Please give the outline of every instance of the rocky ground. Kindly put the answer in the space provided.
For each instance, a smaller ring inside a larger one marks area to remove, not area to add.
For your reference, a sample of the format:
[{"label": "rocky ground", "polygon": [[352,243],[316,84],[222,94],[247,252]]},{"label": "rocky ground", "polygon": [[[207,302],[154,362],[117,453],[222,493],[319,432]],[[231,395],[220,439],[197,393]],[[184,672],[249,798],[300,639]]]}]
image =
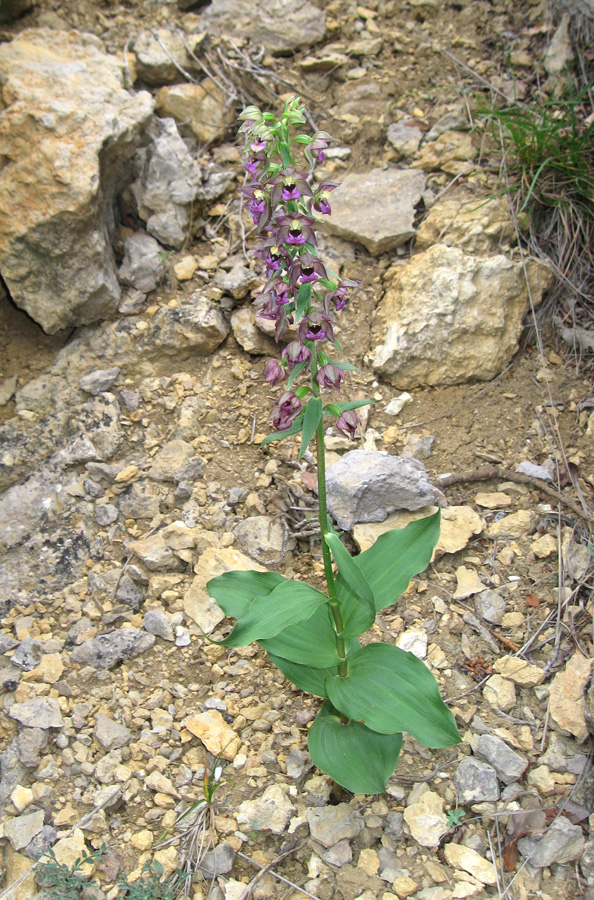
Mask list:
[{"label": "rocky ground", "polygon": [[[591,897],[594,881],[589,824],[594,794],[589,742],[594,712],[589,683],[593,659],[590,537],[594,450],[589,363],[546,333],[524,332],[522,324],[553,283],[546,268],[522,257],[484,136],[473,124],[484,79],[506,95],[547,79],[566,46],[547,5],[386,0],[274,3],[214,0],[209,6],[149,2],[41,3],[3,26],[1,49],[5,110],[0,113],[0,270],[6,290],[0,302],[0,595],[1,847],[6,898],[26,900],[39,892],[34,864],[49,847],[68,865],[83,851],[107,847],[95,867],[95,900],[118,897],[118,874],[134,877],[149,858],[196,873],[183,887],[194,900],[244,898],[253,878],[252,897],[436,900]],[[344,182],[319,245],[337,271],[363,284],[338,326],[346,357],[360,368],[349,380],[348,395],[375,401],[358,441],[328,435],[329,464],[353,449],[418,460],[405,502],[385,471],[383,511],[334,507],[351,549],[365,549],[383,528],[398,527],[437,501],[443,506],[443,531],[434,561],[397,604],[379,617],[373,634],[415,653],[434,671],[465,741],[435,754],[406,738],[399,768],[381,797],[349,796],[311,766],[306,735],[319,703],[291,686],[256,646],[231,652],[211,644],[231,627],[204,591],[209,578],[229,568],[271,567],[287,577],[323,578],[315,530],[314,460],[298,463],[295,439],[260,449],[273,399],[261,376],[274,342],[255,324],[249,303],[262,278],[248,253],[250,221],[240,209],[241,158],[232,123],[242,101],[274,107],[293,92],[308,100],[313,124],[337,137],[320,175]],[[205,781],[220,753],[222,772],[208,817],[200,819]]]}]

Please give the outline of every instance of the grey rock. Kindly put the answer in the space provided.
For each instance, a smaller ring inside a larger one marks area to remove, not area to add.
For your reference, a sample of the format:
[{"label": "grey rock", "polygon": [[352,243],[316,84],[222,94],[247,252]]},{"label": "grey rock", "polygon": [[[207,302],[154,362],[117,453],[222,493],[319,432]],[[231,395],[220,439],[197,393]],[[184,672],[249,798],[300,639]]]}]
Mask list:
[{"label": "grey rock", "polygon": [[363,828],[363,823],[348,803],[342,803],[335,806],[329,806],[307,810],[306,815],[312,838],[318,841],[326,848],[330,848],[342,840],[349,840],[356,837]]},{"label": "grey rock", "polygon": [[126,726],[112,719],[103,713],[97,713],[95,716],[94,736],[104,749],[108,752],[122,748],[128,745],[132,739],[132,734]]},{"label": "grey rock", "polygon": [[309,754],[294,747],[289,752],[286,762],[286,772],[289,777],[298,780],[308,771],[312,768],[312,762]]},{"label": "grey rock", "polygon": [[496,590],[488,589],[474,596],[474,603],[476,612],[479,617],[493,624],[500,625],[506,612],[507,602],[500,592]]},{"label": "grey rock", "polygon": [[129,412],[135,412],[139,407],[141,398],[139,394],[130,390],[123,389],[117,392],[125,408]]},{"label": "grey rock", "polygon": [[176,506],[182,506],[192,495],[193,487],[191,483],[186,481],[181,481],[176,487],[173,493],[173,498]]},{"label": "grey rock", "polygon": [[494,801],[499,800],[500,792],[496,770],[489,764],[476,759],[471,756],[461,761],[453,780],[460,804]]},{"label": "grey rock", "polygon": [[106,490],[104,486],[98,482],[90,478],[86,478],[83,483],[83,486],[86,494],[95,499],[102,498],[105,494]]},{"label": "grey rock", "polygon": [[262,45],[273,54],[284,54],[317,43],[325,36],[325,19],[323,13],[308,0],[213,0],[200,17],[200,29],[206,31],[210,34],[236,39],[249,39],[254,46]]},{"label": "grey rock", "polygon": [[160,28],[153,31],[142,31],[134,41],[134,50],[136,57],[136,64],[139,78],[151,85],[159,86],[165,84],[173,84],[180,80],[181,76],[178,66],[186,70],[194,68],[195,64],[186,51],[183,33],[164,28]]},{"label": "grey rock", "polygon": [[228,501],[230,506],[234,508],[244,502],[247,498],[249,492],[246,488],[234,487],[229,490],[229,496]]},{"label": "grey rock", "polygon": [[19,641],[8,634],[2,633],[0,636],[0,654],[8,653],[12,650],[19,646]]},{"label": "grey rock", "polygon": [[139,610],[143,604],[145,599],[145,594],[142,588],[128,575],[124,574],[121,578],[115,593],[116,599],[127,605],[135,612]]},{"label": "grey rock", "polygon": [[403,835],[404,818],[402,812],[389,812],[386,817],[385,833],[392,839],[400,839]]},{"label": "grey rock", "polygon": [[263,563],[282,560],[286,549],[286,531],[280,519],[264,515],[248,517],[239,522],[233,531],[243,550],[253,558]]},{"label": "grey rock", "polygon": [[207,852],[202,859],[200,866],[200,870],[205,878],[211,879],[228,874],[232,871],[236,855],[232,846],[228,842],[224,841],[211,850]]},{"label": "grey rock", "polygon": [[13,21],[33,7],[33,0],[0,0],[0,22],[2,24]]},{"label": "grey rock", "polygon": [[228,272],[220,271],[215,275],[214,284],[218,287],[226,294],[237,300],[243,299],[249,292],[260,284],[261,280],[260,276],[256,273],[247,268],[241,263],[236,263]]},{"label": "grey rock", "polygon": [[132,316],[141,313],[146,304],[147,294],[133,288],[129,288],[124,293],[124,297],[118,307],[118,312],[123,316]]},{"label": "grey rock", "polygon": [[43,856],[51,848],[58,838],[58,832],[52,825],[44,825],[40,831],[34,836],[27,846],[25,852],[31,859],[36,860]]},{"label": "grey rock", "polygon": [[179,439],[170,441],[163,445],[153,459],[153,463],[147,474],[153,481],[165,482],[177,480],[187,480],[187,475],[181,474],[176,480],[177,473],[184,473],[185,468],[194,456],[195,450],[190,443]]},{"label": "grey rock", "polygon": [[322,223],[322,229],[326,232],[364,245],[371,255],[376,256],[408,241],[415,233],[414,223],[415,211],[425,189],[426,175],[421,171],[389,169],[374,169],[364,174],[348,174],[343,180],[340,186],[332,195],[332,217]]},{"label": "grey rock", "polygon": [[124,434],[120,424],[120,410],[114,394],[104,392],[81,406],[77,413],[77,425],[96,449],[101,458],[108,459],[115,454],[122,448],[124,441]]},{"label": "grey rock", "polygon": [[145,630],[150,634],[158,636],[167,641],[174,641],[175,637],[174,629],[170,618],[164,610],[154,608],[146,611],[144,615],[144,620],[143,622]]},{"label": "grey rock", "polygon": [[159,513],[160,504],[158,490],[148,481],[137,481],[121,495],[119,501],[119,508],[124,518],[141,519],[151,519]]},{"label": "grey rock", "polygon": [[518,848],[530,865],[536,868],[542,868],[555,864],[565,864],[578,859],[582,856],[585,844],[582,828],[578,825],[573,824],[563,816],[559,816],[549,827],[544,834],[527,836],[518,840]]},{"label": "grey rock", "polygon": [[468,127],[468,113],[464,104],[459,104],[442,116],[437,121],[426,134],[425,139],[426,142],[432,142],[446,132],[452,130],[464,129]]},{"label": "grey rock", "polygon": [[89,665],[99,669],[110,669],[119,663],[138,655],[153,646],[155,640],[154,636],[135,628],[125,628],[118,631],[112,631],[84,642],[73,649],[71,653],[71,660],[82,665]]},{"label": "grey rock", "polygon": [[38,666],[41,660],[42,652],[42,643],[32,637],[28,637],[23,639],[11,657],[11,664],[26,671],[30,671]]},{"label": "grey rock", "polygon": [[96,370],[84,376],[79,379],[79,385],[82,390],[95,396],[96,395],[110,389],[114,382],[118,379],[120,371],[117,366],[107,370]]},{"label": "grey rock", "polygon": [[523,460],[516,468],[515,472],[522,474],[549,482],[552,482],[552,475],[548,468],[544,466],[537,465],[529,461]]},{"label": "grey rock", "polygon": [[390,125],[387,130],[387,139],[394,149],[398,152],[400,156],[411,156],[415,154],[423,137],[423,131],[413,123],[407,125],[407,120],[402,120]]},{"label": "grey rock", "polygon": [[322,857],[325,862],[332,866],[339,868],[352,862],[353,856],[351,846],[348,840],[344,839],[339,841],[325,852]]},{"label": "grey rock", "polygon": [[487,761],[495,770],[499,779],[506,785],[513,783],[522,777],[528,766],[528,762],[513,750],[501,739],[493,735],[484,734],[479,737],[476,747],[473,746],[476,755]]},{"label": "grey rock", "polygon": [[44,751],[48,744],[48,735],[47,731],[39,727],[24,727],[18,736],[15,740],[15,749],[20,763],[27,768],[33,768],[39,765],[41,752]]},{"label": "grey rock", "polygon": [[58,702],[50,697],[38,697],[21,703],[14,703],[7,711],[8,715],[15,719],[28,728],[39,728],[44,730],[63,727],[64,723]]},{"label": "grey rock", "polygon": [[0,693],[9,692],[16,690],[22,674],[22,670],[9,664],[0,663]]},{"label": "grey rock", "polygon": [[402,456],[409,456],[419,460],[424,460],[429,458],[432,454],[433,445],[435,441],[435,437],[431,435],[411,435],[402,449]]},{"label": "grey rock", "polygon": [[20,784],[24,784],[28,774],[26,769],[18,756],[17,747],[18,738],[15,738],[0,756],[0,813],[2,813],[15,787]]},{"label": "grey rock", "polygon": [[249,307],[243,307],[232,312],[231,319],[231,326],[235,339],[245,352],[255,355],[268,355],[273,356],[277,353],[278,348],[274,340],[263,332],[258,326],[253,308]]},{"label": "grey rock", "polygon": [[164,276],[166,271],[161,245],[151,236],[142,232],[136,232],[124,241],[124,258],[118,274],[122,282],[144,292],[149,292],[155,289]]},{"label": "grey rock", "polygon": [[384,521],[391,512],[404,509],[415,510],[433,503],[434,493],[423,463],[410,457],[394,457],[385,452],[355,450],[345,453],[340,460],[327,468],[328,509],[340,528],[348,530],[356,523]]},{"label": "grey rock", "polygon": [[[147,91],[131,94],[124,88],[124,63],[114,55],[106,54],[99,39],[89,34],[40,28],[27,30],[0,46],[0,60],[6,104],[1,114],[5,164],[0,174],[0,268],[13,300],[48,332],[100,320],[116,311],[120,297],[111,245],[114,231],[113,208],[115,195],[126,175],[127,166],[150,121],[154,103]],[[26,217],[10,215],[15,208],[28,210]],[[30,184],[38,185],[32,194]]]},{"label": "grey rock", "polygon": [[15,851],[19,851],[25,848],[41,830],[44,825],[44,812],[40,810],[8,819],[4,824],[4,835],[10,842]]},{"label": "grey rock", "polygon": [[[204,399],[199,397],[187,397],[181,403],[178,420],[175,428],[174,437],[177,438],[190,441],[196,438],[199,433],[200,426],[199,424],[200,420],[207,410],[207,407]],[[187,480],[184,475],[183,480]]]},{"label": "grey rock", "polygon": [[17,375],[6,378],[0,384],[0,407],[5,406],[12,398],[16,390],[17,384]]},{"label": "grey rock", "polygon": [[[131,188],[136,201],[140,218],[146,222],[147,231],[164,245],[179,249],[187,239],[190,225],[191,206],[196,197],[201,181],[200,169],[179,134],[174,119],[156,119],[157,133],[152,144],[139,152],[144,156],[141,175]],[[135,279],[132,285],[142,291],[152,290]]]},{"label": "grey rock", "polygon": [[118,508],[112,504],[97,504],[95,507],[95,518],[99,526],[106,527],[117,521],[118,515]]},{"label": "grey rock", "polygon": [[580,862],[581,871],[589,886],[594,886],[594,840],[588,840],[585,844],[582,856]]},{"label": "grey rock", "polygon": [[102,757],[95,766],[94,776],[103,784],[113,784],[115,780],[115,770],[122,762],[122,755],[120,750],[113,750]]},{"label": "grey rock", "polygon": [[205,461],[200,457],[195,457],[180,468],[174,470],[172,474],[172,479],[177,482],[188,481],[192,482],[200,478],[202,478]]}]

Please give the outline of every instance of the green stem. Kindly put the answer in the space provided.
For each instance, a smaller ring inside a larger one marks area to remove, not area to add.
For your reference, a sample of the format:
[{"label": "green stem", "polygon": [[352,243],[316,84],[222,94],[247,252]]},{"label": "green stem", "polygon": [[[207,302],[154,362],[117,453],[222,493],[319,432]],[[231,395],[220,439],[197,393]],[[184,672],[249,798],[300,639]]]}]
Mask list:
[{"label": "green stem", "polygon": [[[344,676],[347,671],[345,642],[339,635],[344,627],[339,605],[337,599],[331,554],[325,538],[329,531],[326,492],[324,432],[323,415],[316,430],[317,469],[318,487],[318,502],[319,506],[318,517],[320,528],[324,569],[328,592],[329,603],[336,631],[336,641],[337,653],[342,661],[339,666],[339,675]],[[320,391],[314,376],[312,379],[314,396],[319,396]],[[312,372],[312,376],[316,374]]]}]

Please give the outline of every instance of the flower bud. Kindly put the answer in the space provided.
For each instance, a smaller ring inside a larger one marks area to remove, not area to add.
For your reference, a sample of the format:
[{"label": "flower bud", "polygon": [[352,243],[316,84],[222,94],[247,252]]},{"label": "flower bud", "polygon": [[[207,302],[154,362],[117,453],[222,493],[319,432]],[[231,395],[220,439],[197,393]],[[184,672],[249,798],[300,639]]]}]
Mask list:
[{"label": "flower bud", "polygon": [[345,410],[339,417],[336,422],[336,429],[343,434],[351,439],[355,437],[357,427],[362,424],[359,417],[353,410]]}]

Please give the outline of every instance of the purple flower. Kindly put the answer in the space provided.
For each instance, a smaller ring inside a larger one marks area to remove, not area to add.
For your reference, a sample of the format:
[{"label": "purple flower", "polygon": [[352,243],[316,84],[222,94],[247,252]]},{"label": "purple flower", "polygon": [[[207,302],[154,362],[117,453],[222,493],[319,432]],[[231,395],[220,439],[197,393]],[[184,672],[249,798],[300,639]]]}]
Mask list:
[{"label": "purple flower", "polygon": [[292,286],[295,288],[297,284],[302,284],[308,282],[314,282],[320,278],[327,279],[327,273],[324,265],[320,259],[312,254],[306,252],[295,258],[291,264],[289,275]]},{"label": "purple flower", "polygon": [[304,318],[299,325],[298,332],[299,341],[309,340],[316,341],[327,339],[333,342],[334,338],[333,329],[329,318],[321,313],[314,311]]},{"label": "purple flower", "polygon": [[313,167],[313,160],[312,153],[314,154],[319,162],[323,162],[325,155],[323,151],[328,147],[328,141],[332,139],[328,132],[320,131],[314,134],[313,138],[306,149],[306,155],[309,159]]},{"label": "purple flower", "polygon": [[257,153],[265,150],[267,145],[267,141],[257,138],[249,145],[251,150],[255,153]]},{"label": "purple flower", "polygon": [[332,389],[339,389],[341,384],[345,377],[344,371],[338,366],[332,363],[328,363],[320,368],[316,375],[316,379],[321,386]]},{"label": "purple flower", "polygon": [[311,357],[311,350],[305,345],[297,341],[292,341],[282,350],[282,357],[287,363],[289,370],[293,370],[294,366],[302,362],[307,362]]},{"label": "purple flower", "polygon": [[332,182],[323,182],[315,193],[311,202],[311,207],[322,214],[331,214],[331,208],[329,200],[329,195],[332,190],[336,189],[339,185]]},{"label": "purple flower", "polygon": [[349,289],[359,287],[359,282],[348,279],[339,283],[334,290],[326,295],[325,300],[328,307],[333,302],[336,311],[340,311],[345,307],[349,297]]},{"label": "purple flower", "polygon": [[285,305],[291,303],[293,298],[291,286],[283,281],[277,281],[274,287],[275,292],[279,305]]},{"label": "purple flower", "polygon": [[272,386],[274,386],[285,378],[287,374],[284,368],[280,365],[276,359],[270,359],[266,364],[264,370],[264,379]]},{"label": "purple flower", "polygon": [[339,432],[352,439],[354,438],[357,428],[361,423],[359,416],[353,410],[345,410],[339,417],[336,422],[336,427]]},{"label": "purple flower", "polygon": [[279,398],[271,413],[273,425],[277,431],[281,431],[289,429],[301,411],[301,402],[291,390],[283,393]]},{"label": "purple flower", "polygon": [[274,208],[280,201],[287,202],[295,201],[304,195],[311,198],[313,194],[311,187],[305,179],[305,174],[292,169],[288,169],[276,176],[273,180],[274,187],[271,192],[271,203]]},{"label": "purple flower", "polygon": [[313,227],[314,220],[308,216],[300,215],[281,215],[276,217],[276,220],[280,226],[277,232],[276,239],[278,244],[286,244],[294,246],[302,245],[307,242],[315,245],[316,239]]}]

